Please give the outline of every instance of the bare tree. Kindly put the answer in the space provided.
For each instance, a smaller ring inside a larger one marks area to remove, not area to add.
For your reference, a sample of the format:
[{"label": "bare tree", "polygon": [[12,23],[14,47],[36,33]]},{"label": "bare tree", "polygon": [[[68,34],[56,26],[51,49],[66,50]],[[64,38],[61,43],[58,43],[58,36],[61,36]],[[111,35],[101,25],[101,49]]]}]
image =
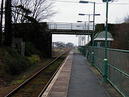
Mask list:
[{"label": "bare tree", "polygon": [[124,23],[129,23],[129,15],[127,15],[124,19]]},{"label": "bare tree", "polygon": [[48,0],[34,0],[33,5],[35,6],[33,7],[32,8],[32,14],[33,12],[32,16],[37,20],[40,21],[47,18],[55,13],[51,10],[52,6],[53,3],[49,3]]},{"label": "bare tree", "polygon": [[4,44],[7,46],[11,46],[12,42],[12,14],[11,5],[12,7],[11,2],[13,0],[6,0],[5,5],[5,37]]},{"label": "bare tree", "polygon": [[1,3],[1,10],[0,15],[1,13],[0,18],[0,45],[2,45],[2,30],[3,18],[3,10],[4,4],[4,0],[2,0]]},{"label": "bare tree", "polygon": [[52,4],[54,3],[47,1],[49,0],[12,0],[13,10],[13,14],[12,12],[13,16],[13,19],[14,23],[18,23],[22,22],[20,23],[28,22],[27,20],[26,22],[25,16],[33,17],[35,20],[40,21],[41,21],[53,15],[54,13],[56,13],[51,10],[52,8]]}]

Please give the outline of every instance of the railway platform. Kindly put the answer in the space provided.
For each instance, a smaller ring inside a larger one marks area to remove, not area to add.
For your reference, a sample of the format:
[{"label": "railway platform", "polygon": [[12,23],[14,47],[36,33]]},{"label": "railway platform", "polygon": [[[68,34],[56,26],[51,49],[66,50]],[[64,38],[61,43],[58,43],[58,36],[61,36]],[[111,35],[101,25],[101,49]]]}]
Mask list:
[{"label": "railway platform", "polygon": [[106,90],[103,86],[101,80],[99,80],[95,73],[92,71],[85,57],[84,57],[77,52],[71,52],[67,58],[66,59],[64,63],[61,67],[60,69],[54,78],[51,83],[46,90],[42,96],[43,97],[112,97]]}]

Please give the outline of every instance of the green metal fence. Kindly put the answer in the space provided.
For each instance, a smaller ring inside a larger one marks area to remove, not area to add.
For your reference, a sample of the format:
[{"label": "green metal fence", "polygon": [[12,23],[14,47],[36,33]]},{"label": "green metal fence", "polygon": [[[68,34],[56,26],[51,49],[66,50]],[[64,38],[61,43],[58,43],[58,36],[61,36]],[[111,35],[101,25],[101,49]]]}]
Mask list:
[{"label": "green metal fence", "polygon": [[[108,80],[121,94],[125,97],[129,97],[129,51],[125,50],[115,49],[108,49],[110,48],[107,49],[108,53]],[[96,47],[94,47],[94,65],[103,75],[104,69],[104,48]],[[89,62],[92,62],[93,58],[93,47],[87,47],[86,50],[86,55],[88,56],[86,56]]]},{"label": "green metal fence", "polygon": [[79,46],[78,49],[82,54],[82,55],[86,56],[86,46]]}]

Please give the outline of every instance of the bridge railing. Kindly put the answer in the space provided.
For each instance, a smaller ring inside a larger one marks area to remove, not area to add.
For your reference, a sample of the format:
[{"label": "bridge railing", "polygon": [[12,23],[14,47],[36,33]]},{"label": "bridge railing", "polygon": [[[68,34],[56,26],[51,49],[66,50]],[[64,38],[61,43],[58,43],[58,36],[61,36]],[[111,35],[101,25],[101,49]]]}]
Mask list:
[{"label": "bridge railing", "polygon": [[93,24],[91,24],[88,26],[86,22],[84,23],[85,22],[81,23],[68,23],[58,22],[52,23],[54,22],[48,22],[49,28],[50,29],[60,29],[73,30],[93,30]]},{"label": "bridge railing", "polygon": [[[129,97],[129,51],[125,50],[116,49],[112,49],[108,48],[108,80],[123,96],[124,97]],[[94,64],[95,66],[101,73],[103,76],[104,68],[104,48],[98,47],[94,47]],[[86,54],[86,56],[89,62],[92,62],[93,57],[92,55],[93,47],[87,47],[85,52]]]}]

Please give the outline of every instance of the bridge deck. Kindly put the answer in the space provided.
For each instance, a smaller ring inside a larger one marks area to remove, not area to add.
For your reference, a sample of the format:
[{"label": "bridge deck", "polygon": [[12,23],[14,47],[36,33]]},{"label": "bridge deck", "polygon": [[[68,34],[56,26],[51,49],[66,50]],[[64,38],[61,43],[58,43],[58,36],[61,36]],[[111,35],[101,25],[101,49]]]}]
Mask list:
[{"label": "bridge deck", "polygon": [[54,23],[50,22],[52,23],[48,22],[47,24],[48,24],[49,31],[53,34],[65,34],[80,35],[88,35],[92,34],[93,30],[93,23],[91,23],[88,25],[85,24],[85,22],[79,23],[66,23],[60,22]]},{"label": "bridge deck", "polygon": [[[42,97],[111,97],[107,91],[106,90],[103,86],[102,83],[95,74],[96,73],[93,73],[85,58],[86,57],[84,57],[78,53],[73,53],[75,54],[70,55],[65,62],[53,80],[45,92]],[[112,97],[119,97],[121,96],[114,96],[114,94]]]},{"label": "bridge deck", "polygon": [[66,34],[79,35],[90,35],[94,32],[91,30],[75,30],[71,29],[73,30],[69,29],[49,29],[52,34]]}]

